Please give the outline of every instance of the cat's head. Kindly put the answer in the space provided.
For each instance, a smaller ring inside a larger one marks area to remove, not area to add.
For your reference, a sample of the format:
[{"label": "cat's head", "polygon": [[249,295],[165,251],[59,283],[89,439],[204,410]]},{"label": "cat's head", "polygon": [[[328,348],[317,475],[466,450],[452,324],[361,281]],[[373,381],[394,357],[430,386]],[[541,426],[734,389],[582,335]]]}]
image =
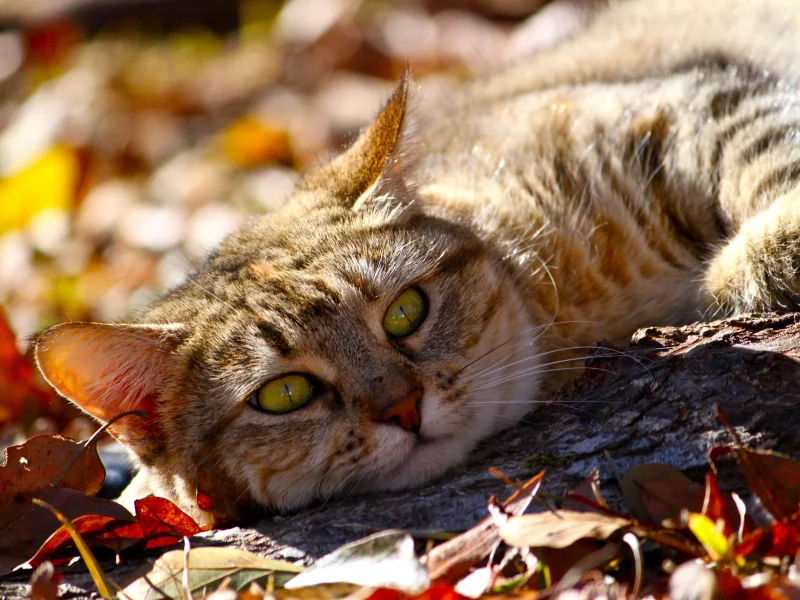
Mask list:
[{"label": "cat's head", "polygon": [[460,461],[484,436],[513,424],[529,409],[537,384],[532,343],[536,333],[521,299],[521,287],[502,253],[483,240],[467,215],[444,218],[430,201],[403,182],[408,80],[404,80],[377,118],[344,154],[309,174],[286,207],[229,237],[188,281],[162,298],[135,324],[66,323],[47,330],[36,341],[36,356],[43,374],[59,392],[102,421],[133,408],[147,411],[150,418],[125,417],[111,426],[112,433],[133,450],[162,491],[197,516],[196,491],[210,497],[217,513],[236,513],[238,507],[253,505],[283,510],[356,490],[402,488],[429,480]]}]

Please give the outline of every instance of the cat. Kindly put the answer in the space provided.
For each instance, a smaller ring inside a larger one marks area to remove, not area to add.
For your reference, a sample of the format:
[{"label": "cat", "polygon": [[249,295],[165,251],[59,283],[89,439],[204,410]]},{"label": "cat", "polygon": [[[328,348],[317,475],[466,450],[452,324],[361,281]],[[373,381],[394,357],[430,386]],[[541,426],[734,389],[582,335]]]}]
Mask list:
[{"label": "cat", "polygon": [[639,326],[684,323],[706,316],[798,307],[800,285],[800,99],[796,43],[800,38],[800,8],[790,0],[629,0],[603,11],[585,31],[508,69],[468,83],[440,106],[419,115],[409,109],[410,79],[405,76],[377,117],[342,154],[307,173],[286,206],[230,236],[186,282],[169,292],[132,324],[64,323],[44,331],[34,343],[40,371],[57,391],[103,422],[134,408],[148,412],[147,420],[130,415],[113,423],[109,431],[132,450],[142,468],[126,498],[149,491],[171,498],[202,523],[247,517],[259,511],[299,509],[315,500],[357,491],[402,489],[430,481],[466,459],[478,442],[518,422],[561,377],[579,371],[586,347],[601,339],[623,341]]}]

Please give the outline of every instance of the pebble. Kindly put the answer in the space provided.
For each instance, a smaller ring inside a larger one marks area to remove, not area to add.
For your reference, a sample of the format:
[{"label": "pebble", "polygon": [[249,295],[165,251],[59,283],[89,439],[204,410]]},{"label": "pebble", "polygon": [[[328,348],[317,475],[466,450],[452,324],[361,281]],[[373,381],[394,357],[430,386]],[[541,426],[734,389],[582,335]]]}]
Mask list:
[{"label": "pebble", "polygon": [[142,203],[135,205],[126,211],[117,227],[117,233],[122,241],[135,248],[141,248],[155,252],[163,252],[178,245],[183,238],[186,218],[184,211],[177,207],[171,206],[154,206]]}]

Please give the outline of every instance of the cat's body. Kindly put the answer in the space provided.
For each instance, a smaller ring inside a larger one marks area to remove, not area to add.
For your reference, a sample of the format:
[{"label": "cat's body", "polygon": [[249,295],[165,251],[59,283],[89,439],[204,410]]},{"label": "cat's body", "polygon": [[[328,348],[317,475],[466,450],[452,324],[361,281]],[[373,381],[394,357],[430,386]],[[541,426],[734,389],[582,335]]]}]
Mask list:
[{"label": "cat's body", "polygon": [[755,3],[748,0],[699,2],[650,0],[619,4],[581,35],[508,71],[468,85],[439,110],[406,119],[406,80],[378,118],[342,156],[310,173],[286,207],[227,239],[198,274],[159,301],[134,325],[65,324],[46,331],[36,343],[42,372],[60,391],[103,420],[132,407],[149,411],[151,420],[123,419],[111,429],[136,452],[151,487],[203,518],[195,499],[216,515],[237,515],[242,507],[296,508],[319,498],[358,490],[406,487],[431,479],[465,458],[478,441],[514,423],[533,407],[540,390],[577,366],[576,353],[599,339],[623,340],[641,325],[686,323],[710,312],[795,307],[800,303],[800,126],[800,63],[794,48],[800,40],[800,9],[790,0]]}]

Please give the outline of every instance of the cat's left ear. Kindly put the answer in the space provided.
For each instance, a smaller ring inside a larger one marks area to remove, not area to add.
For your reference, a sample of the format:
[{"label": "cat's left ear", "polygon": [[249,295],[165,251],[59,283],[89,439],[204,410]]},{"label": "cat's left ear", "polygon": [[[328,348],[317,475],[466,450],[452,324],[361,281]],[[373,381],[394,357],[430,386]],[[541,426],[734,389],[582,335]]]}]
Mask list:
[{"label": "cat's left ear", "polygon": [[72,322],[53,326],[36,338],[34,347],[35,359],[46,380],[62,395],[72,401],[89,414],[104,422],[123,412],[136,410],[148,412],[148,419],[144,420],[133,416],[122,418],[110,427],[115,436],[135,445],[148,443],[159,435],[155,400],[180,377],[180,366],[175,351],[189,331],[182,325],[154,325],[87,323]]},{"label": "cat's left ear", "polygon": [[407,69],[403,77],[396,87],[392,95],[373,122],[363,130],[353,144],[332,161],[309,172],[300,184],[298,191],[320,194],[337,202],[357,209],[362,202],[373,194],[380,184],[388,181],[396,188],[403,187],[400,159],[400,148],[406,126],[410,76]]}]

